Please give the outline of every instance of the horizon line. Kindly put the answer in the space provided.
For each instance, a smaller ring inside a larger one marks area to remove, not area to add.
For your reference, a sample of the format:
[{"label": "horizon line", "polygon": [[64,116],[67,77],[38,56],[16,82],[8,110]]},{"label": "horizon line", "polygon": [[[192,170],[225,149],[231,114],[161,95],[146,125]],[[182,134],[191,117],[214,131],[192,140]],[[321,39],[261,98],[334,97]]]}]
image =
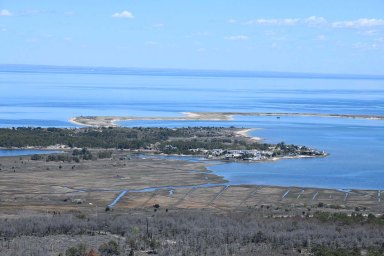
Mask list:
[{"label": "horizon line", "polygon": [[[372,74],[356,74],[334,73],[295,72],[289,71],[272,71],[250,70],[237,70],[215,69],[174,68],[161,68],[139,67],[123,67],[101,66],[87,66],[65,65],[33,64],[0,64],[0,73],[10,72],[37,73],[70,73],[68,69],[73,69],[75,74],[98,74],[121,75],[140,75],[163,76],[190,76],[213,77],[249,77],[272,78],[325,79],[350,79],[373,80],[384,80],[384,75]],[[35,68],[35,70],[25,70],[22,68]]]}]

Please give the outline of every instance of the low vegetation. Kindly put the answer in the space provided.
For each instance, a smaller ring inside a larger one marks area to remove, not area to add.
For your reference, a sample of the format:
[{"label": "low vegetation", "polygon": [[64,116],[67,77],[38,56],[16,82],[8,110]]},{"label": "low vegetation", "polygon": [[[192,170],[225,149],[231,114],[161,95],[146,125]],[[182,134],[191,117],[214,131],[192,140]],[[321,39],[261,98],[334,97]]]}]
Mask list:
[{"label": "low vegetation", "polygon": [[[383,255],[384,249],[383,239],[384,235],[383,217],[374,217],[380,221],[369,222],[370,217],[361,217],[358,222],[354,216],[343,216],[343,218],[349,218],[353,221],[338,221],[337,215],[329,214],[330,218],[325,219],[319,215],[312,218],[306,218],[301,216],[286,218],[266,218],[254,209],[224,213],[219,213],[207,210],[164,210],[160,205],[157,211],[143,210],[130,210],[118,213],[111,212],[88,215],[81,213],[57,214],[53,216],[27,217],[15,219],[0,219],[0,236],[2,240],[0,251],[6,253],[1,255],[16,255],[28,248],[31,255],[134,255],[142,251],[148,254],[171,255],[299,255],[303,253],[309,255],[362,255]],[[41,239],[45,237],[54,237],[63,234],[69,237],[87,235],[94,238],[87,243],[79,243],[72,239],[72,243],[66,243],[53,254],[43,246],[35,249],[36,253],[32,250],[27,238],[34,237]],[[99,239],[100,244],[93,243]],[[19,241],[16,246],[14,240]],[[24,243],[19,242],[24,239]]]}]

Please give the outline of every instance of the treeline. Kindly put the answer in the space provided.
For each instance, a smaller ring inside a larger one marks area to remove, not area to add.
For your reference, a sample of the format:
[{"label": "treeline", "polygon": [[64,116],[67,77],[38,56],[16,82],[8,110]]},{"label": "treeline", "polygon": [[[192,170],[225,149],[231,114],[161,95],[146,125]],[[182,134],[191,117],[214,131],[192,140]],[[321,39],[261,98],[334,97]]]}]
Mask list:
[{"label": "treeline", "polygon": [[[329,222],[340,223],[348,225],[353,224],[368,224],[383,225],[384,227],[384,218],[383,216],[378,218],[374,214],[370,213],[366,216],[365,216],[361,213],[356,212],[351,214],[352,215],[347,215],[346,213],[338,212],[340,213],[320,212],[316,212],[313,216],[323,222]],[[358,210],[359,208],[355,207],[355,211]]]},{"label": "treeline", "polygon": [[80,158],[76,156],[71,156],[67,154],[51,154],[47,155],[35,154],[33,155],[31,155],[31,160],[45,160],[48,162],[52,162],[50,161],[57,162],[70,162],[74,161],[75,162],[79,162],[80,160]]},{"label": "treeline", "polygon": [[[383,224],[367,222],[340,222],[334,219],[324,220],[298,217],[277,219],[264,217],[251,210],[241,212],[219,213],[201,210],[165,210],[160,207],[156,212],[145,210],[129,210],[121,215],[113,212],[99,213],[97,217],[80,214],[62,214],[53,216],[0,219],[0,237],[7,241],[26,238],[16,246],[11,246],[6,250],[7,243],[0,243],[0,250],[9,255],[17,255],[23,247],[35,248],[27,243],[31,237],[36,237],[36,242],[40,241],[42,237],[65,235],[72,237],[79,235],[101,236],[106,233],[114,234],[119,243],[111,242],[99,244],[92,247],[74,242],[69,246],[61,248],[62,256],[66,252],[84,251],[93,249],[99,255],[133,255],[138,251],[147,251],[161,255],[302,255],[302,254],[319,256],[326,255],[383,255],[384,251],[383,239],[384,235]],[[43,244],[36,249],[40,254],[31,253],[27,255],[47,255],[50,248]],[[113,250],[114,254],[107,254],[107,250]]]},{"label": "treeline", "polygon": [[109,150],[103,150],[97,151],[92,154],[92,152],[86,148],[84,148],[80,150],[79,149],[75,149],[71,152],[73,153],[53,154],[35,154],[31,155],[31,160],[45,160],[48,162],[54,161],[55,162],[80,162],[80,160],[91,160],[100,159],[111,158],[113,153],[113,151]]},{"label": "treeline", "polygon": [[57,144],[80,148],[114,148],[118,147],[131,148],[139,148],[156,140],[162,140],[167,138],[171,134],[172,130],[159,128],[160,129],[134,128],[91,128],[73,129],[51,128],[40,128],[21,127],[9,129],[5,128],[0,129],[0,147],[15,147],[38,146],[44,147]]},{"label": "treeline", "polygon": [[171,145],[177,149],[178,153],[184,153],[190,149],[195,148],[199,148],[212,149],[216,148],[237,149],[260,149],[267,148],[269,144],[262,144],[251,142],[245,138],[239,137],[234,137],[235,128],[201,127],[193,127],[173,129],[165,128],[144,128],[140,127],[134,128],[126,128],[122,127],[112,128],[86,128],[76,129],[19,127],[10,129],[4,128],[0,128],[0,147],[25,147],[29,146],[44,147],[58,144],[78,148],[107,148],[130,149],[158,149],[162,150],[167,145]]}]

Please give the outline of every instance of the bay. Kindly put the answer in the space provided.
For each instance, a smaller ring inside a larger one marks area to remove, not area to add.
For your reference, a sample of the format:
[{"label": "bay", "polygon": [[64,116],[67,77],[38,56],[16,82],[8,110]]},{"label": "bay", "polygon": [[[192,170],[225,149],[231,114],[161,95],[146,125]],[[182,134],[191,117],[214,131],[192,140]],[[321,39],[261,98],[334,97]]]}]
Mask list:
[{"label": "bay", "polygon": [[384,152],[384,121],[328,118],[298,117],[285,117],[278,120],[271,118],[256,121],[253,125],[264,129],[260,130],[255,130],[252,134],[259,137],[267,138],[267,141],[276,143],[282,141],[286,143],[304,145],[326,151],[330,155],[323,158],[310,158],[290,159],[252,164],[248,163],[232,163],[214,166],[210,167],[215,173],[226,178],[232,184],[249,184],[327,188],[344,189],[384,189],[384,162],[382,156]]},{"label": "bay", "polygon": [[[2,66],[0,68],[0,127],[32,126],[51,127],[79,127],[67,121],[70,117],[94,115],[117,116],[148,116],[167,117],[182,116],[181,112],[271,112],[373,115],[384,115],[384,78],[371,76],[298,74],[262,72],[199,71],[134,69],[54,67],[44,66]],[[233,163],[217,165],[209,167],[217,174],[225,177],[232,184],[255,184],[310,187],[384,189],[384,163],[381,159],[384,154],[384,121],[377,120],[313,117],[253,117],[237,116],[234,120],[217,122],[209,121],[142,121],[120,122],[124,126],[151,126],[174,127],[197,126],[231,126],[251,128],[262,128],[253,131],[252,135],[263,138],[268,142],[284,142],[312,147],[331,153],[327,158],[282,160],[275,162],[253,163]]]},{"label": "bay", "polygon": [[73,127],[74,125],[68,122],[69,118],[82,115],[149,116],[180,116],[182,112],[220,112],[224,111],[249,112],[294,112],[384,115],[384,77],[367,77],[324,75],[316,77],[310,74],[250,73],[222,72],[191,72],[180,70],[164,70],[93,68],[56,67],[44,66],[14,66],[0,65],[0,127],[21,126],[40,126]]}]

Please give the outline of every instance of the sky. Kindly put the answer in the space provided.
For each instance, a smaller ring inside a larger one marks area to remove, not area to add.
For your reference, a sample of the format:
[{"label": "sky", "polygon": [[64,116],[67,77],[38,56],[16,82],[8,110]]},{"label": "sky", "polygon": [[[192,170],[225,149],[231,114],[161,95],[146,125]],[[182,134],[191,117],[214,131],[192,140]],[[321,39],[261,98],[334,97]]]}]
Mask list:
[{"label": "sky", "polygon": [[187,1],[173,0],[68,0],[63,1],[41,0],[0,0],[0,64],[21,64],[158,68],[268,71],[384,75],[384,0],[191,0]]}]

